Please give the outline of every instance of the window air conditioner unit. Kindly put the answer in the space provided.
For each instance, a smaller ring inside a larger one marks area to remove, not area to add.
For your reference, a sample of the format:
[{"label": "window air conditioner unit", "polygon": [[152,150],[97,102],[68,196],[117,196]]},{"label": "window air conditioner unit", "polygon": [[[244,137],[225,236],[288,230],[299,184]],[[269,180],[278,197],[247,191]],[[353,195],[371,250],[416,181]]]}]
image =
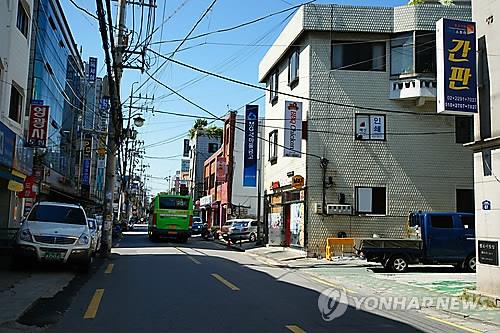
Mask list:
[{"label": "window air conditioner unit", "polygon": [[327,214],[330,215],[351,215],[352,213],[352,207],[351,205],[343,204],[327,204]]}]

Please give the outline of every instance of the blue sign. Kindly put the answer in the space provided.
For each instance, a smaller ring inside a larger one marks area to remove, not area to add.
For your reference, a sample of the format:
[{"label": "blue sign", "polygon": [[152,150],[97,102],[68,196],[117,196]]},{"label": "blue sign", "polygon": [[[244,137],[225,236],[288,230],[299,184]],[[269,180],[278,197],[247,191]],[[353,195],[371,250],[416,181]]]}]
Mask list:
[{"label": "blue sign", "polygon": [[487,200],[483,200],[485,201],[482,201],[482,210],[491,210],[491,201]]},{"label": "blue sign", "polygon": [[88,80],[90,83],[94,83],[96,81],[97,69],[97,58],[93,57],[89,57],[88,72]]},{"label": "blue sign", "polygon": [[110,107],[110,102],[109,98],[101,98],[100,101],[100,109],[104,111],[109,109]]},{"label": "blue sign", "polygon": [[38,100],[32,99],[31,104],[32,105],[44,105],[44,101],[42,100]]},{"label": "blue sign", "polygon": [[82,175],[82,184],[85,185],[90,185],[90,178],[91,160],[89,159],[85,159],[83,160]]},{"label": "blue sign", "polygon": [[16,136],[14,132],[1,122],[0,123],[0,165],[10,168],[12,167],[13,163]]},{"label": "blue sign", "polygon": [[245,130],[244,164],[243,181],[243,186],[248,187],[256,187],[257,183],[257,170],[258,152],[257,148],[258,138],[258,105],[246,105]]},{"label": "blue sign", "polygon": [[437,111],[452,114],[477,113],[477,90],[476,67],[476,28],[475,23],[471,22],[446,19],[441,19],[437,24],[437,46],[438,54],[437,59],[438,99]]}]

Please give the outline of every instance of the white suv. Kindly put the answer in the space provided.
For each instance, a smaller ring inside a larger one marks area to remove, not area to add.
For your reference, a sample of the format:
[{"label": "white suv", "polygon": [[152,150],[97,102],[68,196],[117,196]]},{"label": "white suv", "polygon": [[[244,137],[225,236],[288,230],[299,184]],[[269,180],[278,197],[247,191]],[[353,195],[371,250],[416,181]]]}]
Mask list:
[{"label": "white suv", "polygon": [[14,263],[19,264],[25,263],[29,260],[41,262],[56,262],[76,264],[84,271],[88,270],[92,261],[92,246],[91,233],[84,209],[80,205],[52,202],[39,202],[33,207],[28,216],[24,221],[17,235],[16,240]]}]

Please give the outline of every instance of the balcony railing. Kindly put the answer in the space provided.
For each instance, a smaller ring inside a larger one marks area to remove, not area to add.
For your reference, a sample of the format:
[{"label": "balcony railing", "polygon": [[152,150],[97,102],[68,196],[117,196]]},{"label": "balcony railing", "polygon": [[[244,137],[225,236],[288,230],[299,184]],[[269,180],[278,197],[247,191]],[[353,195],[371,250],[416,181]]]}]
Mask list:
[{"label": "balcony railing", "polygon": [[427,100],[436,100],[436,91],[437,83],[435,78],[407,78],[403,79],[399,78],[400,79],[390,79],[390,86],[389,99],[396,100],[405,100],[423,98]]}]

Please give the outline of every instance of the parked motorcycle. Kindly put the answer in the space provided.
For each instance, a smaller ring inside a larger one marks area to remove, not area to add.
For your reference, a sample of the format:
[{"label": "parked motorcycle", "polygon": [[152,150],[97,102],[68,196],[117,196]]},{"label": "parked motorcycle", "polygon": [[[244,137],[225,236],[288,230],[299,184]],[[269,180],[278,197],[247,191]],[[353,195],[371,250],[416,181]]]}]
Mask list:
[{"label": "parked motorcycle", "polygon": [[208,225],[208,223],[204,223],[201,230],[201,236],[204,240],[208,240],[213,239],[213,236]]}]

